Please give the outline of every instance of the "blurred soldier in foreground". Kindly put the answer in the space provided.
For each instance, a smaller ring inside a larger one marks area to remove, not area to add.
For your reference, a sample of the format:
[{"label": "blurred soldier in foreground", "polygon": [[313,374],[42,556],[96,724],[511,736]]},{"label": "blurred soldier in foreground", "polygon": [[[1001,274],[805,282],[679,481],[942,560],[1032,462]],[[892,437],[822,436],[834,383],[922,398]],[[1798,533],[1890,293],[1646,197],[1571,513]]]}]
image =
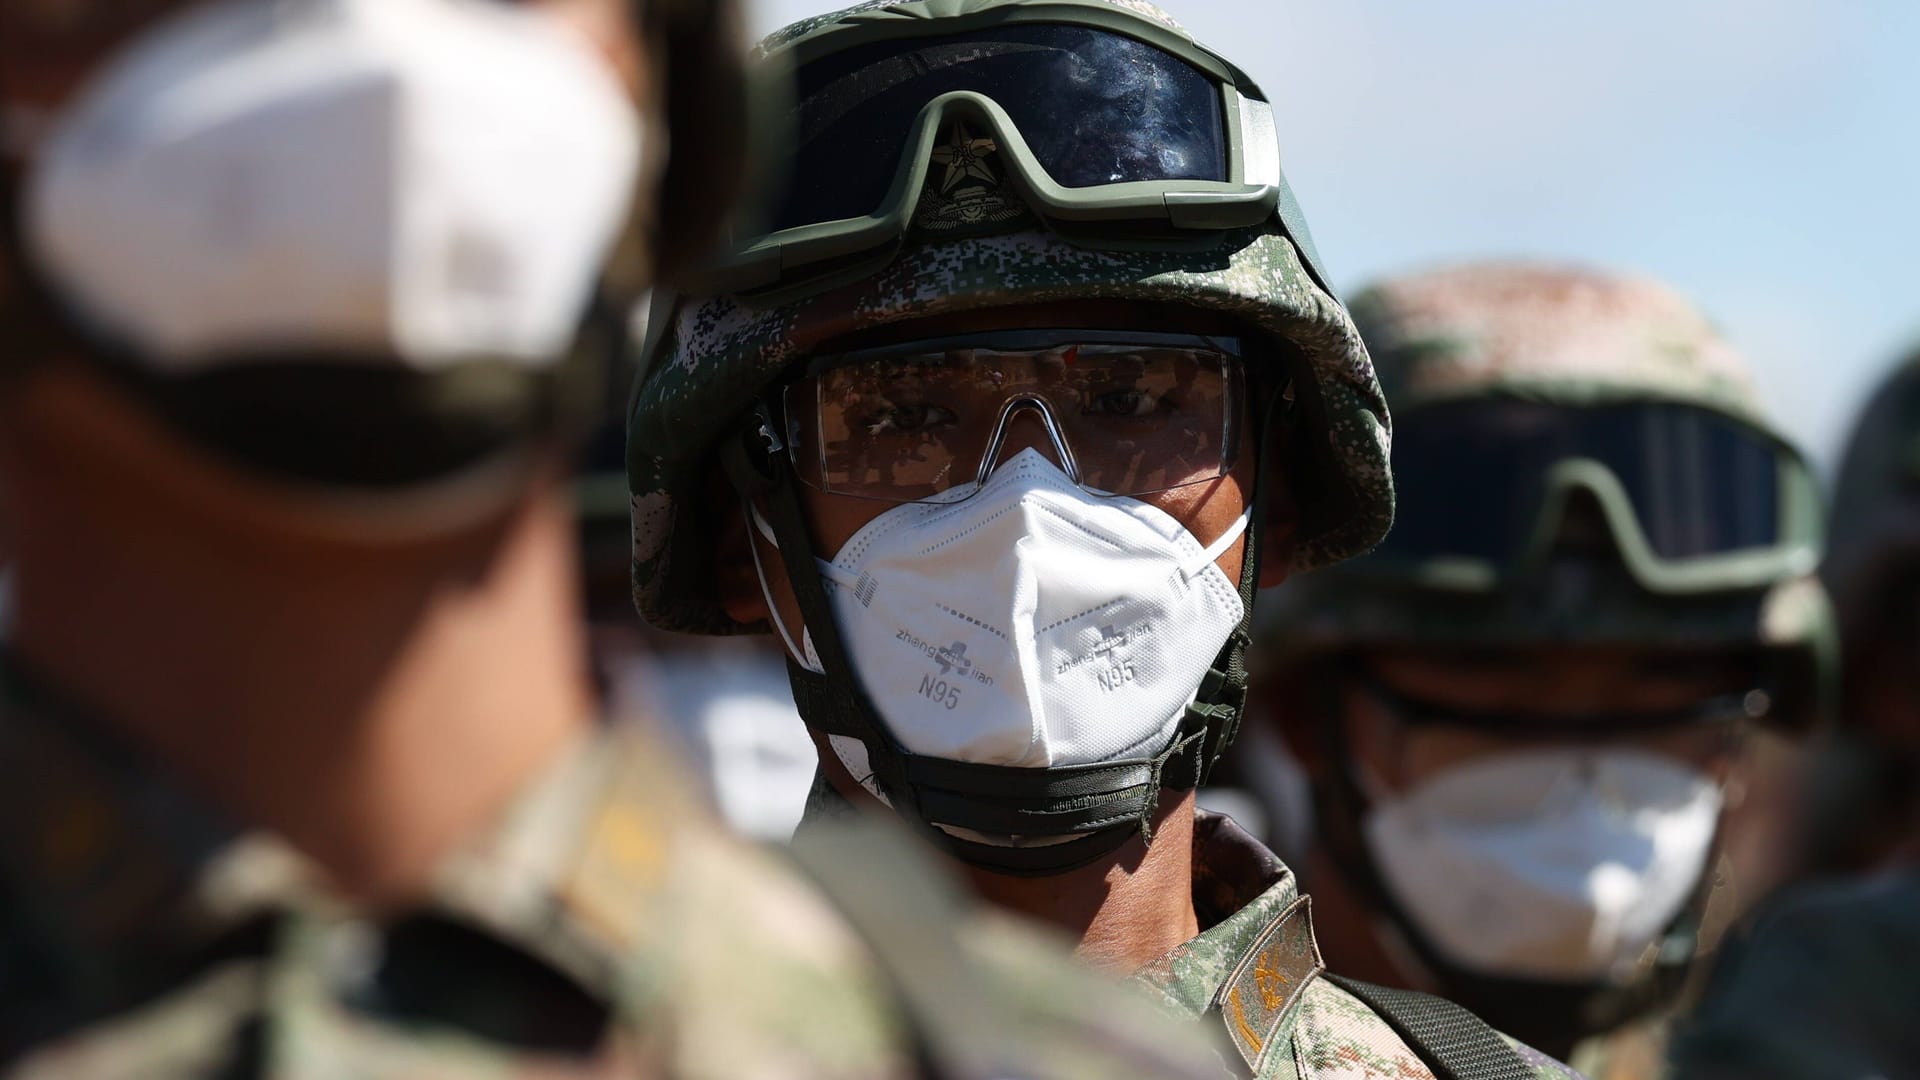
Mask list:
[{"label": "blurred soldier in foreground", "polygon": [[[533,7],[424,0],[229,0],[135,27],[121,15],[156,5],[17,4],[0,8],[10,139],[0,311],[6,381],[0,400],[0,499],[19,585],[15,628],[0,664],[0,1071],[23,1076],[834,1076],[1156,1073],[1161,1049],[1124,1007],[1055,980],[1023,938],[962,933],[962,913],[922,886],[905,901],[940,932],[904,940],[904,919],[852,932],[813,892],[712,826],[644,728],[597,725],[580,620],[567,464],[606,370],[591,314],[604,259],[627,244],[637,286],[696,204],[651,230],[651,199],[700,143],[681,139],[661,180],[660,103],[635,89],[676,81],[646,64],[673,48],[638,38],[623,4],[565,4],[574,28]],[[1016,953],[1026,977],[985,985],[976,952]],[[1058,997],[1114,1029],[1058,1025],[1034,1040]]]},{"label": "blurred soldier in foreground", "polygon": [[[1920,828],[1914,819],[1910,793],[1878,785],[1879,797],[1854,801],[1852,819],[1835,818],[1825,835],[1854,843],[1848,854],[1863,861],[1892,856],[1888,868],[1855,882],[1818,884],[1782,891],[1725,950],[1698,1008],[1675,1037],[1674,1076],[1690,1080],[1800,1080],[1920,1076],[1920,989],[1912,970],[1920,949],[1920,875],[1912,843]],[[1824,574],[1833,591],[1846,664],[1841,702],[1844,726],[1857,734],[1854,746],[1889,759],[1888,774],[1909,778],[1920,731],[1920,698],[1912,674],[1920,644],[1920,354],[1914,355],[1881,386],[1858,421],[1839,478],[1832,525],[1834,541]],[[1816,813],[1838,808],[1831,798]]]},{"label": "blurred soldier in foreground", "polygon": [[909,824],[992,900],[1075,933],[1081,955],[1233,1044],[1235,1072],[1263,1076],[1564,1076],[1567,1072],[1443,1001],[1345,982],[1324,973],[1307,902],[1287,868],[1228,820],[1195,814],[1194,791],[1234,734],[1244,700],[1247,615],[1257,583],[1347,557],[1375,543],[1391,518],[1384,407],[1361,341],[1325,282],[1280,171],[1270,107],[1250,80],[1146,3],[871,4],[792,25],[762,47],[797,70],[795,187],[770,226],[667,314],[630,423],[637,604],[658,626],[710,634],[771,627],[788,647],[794,694],[824,767],[795,843],[862,808]]},{"label": "blurred soldier in foreground", "polygon": [[1743,792],[1749,734],[1763,725],[1796,732],[1811,722],[1821,661],[1830,654],[1830,616],[1813,577],[1821,522],[1808,466],[1761,416],[1740,360],[1684,302],[1651,283],[1544,266],[1483,264],[1390,280],[1353,301],[1397,421],[1392,459],[1400,512],[1388,540],[1367,558],[1289,584],[1261,636],[1274,654],[1261,721],[1289,737],[1315,784],[1318,845],[1307,865],[1312,890],[1339,900],[1322,920],[1329,957],[1372,979],[1454,996],[1521,1038],[1564,1055],[1590,1077],[1645,1077],[1658,1070],[1666,1021],[1693,965],[1736,908],[1724,826]]},{"label": "blurred soldier in foreground", "polygon": [[630,503],[624,467],[625,418],[592,437],[575,489],[581,520],[582,581],[594,662],[603,693],[617,705],[649,716],[659,728],[674,733],[692,774],[708,789],[727,825],[750,837],[784,845],[792,836],[818,763],[813,746],[796,714],[779,645],[761,636],[699,637],[657,631],[635,618],[632,596]]}]

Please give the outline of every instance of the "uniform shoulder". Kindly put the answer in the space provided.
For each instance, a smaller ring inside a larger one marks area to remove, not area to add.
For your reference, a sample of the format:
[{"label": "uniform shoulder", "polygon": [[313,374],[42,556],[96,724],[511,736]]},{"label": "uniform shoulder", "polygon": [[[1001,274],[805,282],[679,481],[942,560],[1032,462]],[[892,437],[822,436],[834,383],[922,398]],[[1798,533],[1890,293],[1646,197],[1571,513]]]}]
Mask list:
[{"label": "uniform shoulder", "polygon": [[[1303,1080],[1323,1079],[1366,1080],[1409,1077],[1424,1078],[1435,1075],[1422,1057],[1373,1007],[1330,979],[1319,978],[1304,995],[1294,1039],[1297,1075]],[[1581,1080],[1580,1074],[1564,1064],[1501,1033],[1498,1037],[1515,1052],[1536,1080]]]},{"label": "uniform shoulder", "polygon": [[[507,881],[542,880],[547,907],[527,907],[529,916],[558,909],[563,945],[548,945],[550,955],[568,946],[585,960],[577,969],[597,973],[627,1024],[668,1055],[662,1070],[671,1075],[895,1076],[911,1074],[916,1048],[867,945],[811,882],[779,855],[728,832],[688,784],[671,745],[642,723],[615,724],[561,766],[523,810],[525,835],[504,846],[555,862]],[[511,930],[525,931],[524,919],[513,918]]]}]

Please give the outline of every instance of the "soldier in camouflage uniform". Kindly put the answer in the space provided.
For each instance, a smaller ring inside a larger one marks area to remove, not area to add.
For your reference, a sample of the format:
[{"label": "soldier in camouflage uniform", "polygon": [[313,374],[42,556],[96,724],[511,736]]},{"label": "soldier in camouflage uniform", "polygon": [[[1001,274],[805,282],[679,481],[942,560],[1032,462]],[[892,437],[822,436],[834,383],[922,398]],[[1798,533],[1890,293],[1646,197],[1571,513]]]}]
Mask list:
[{"label": "soldier in camouflage uniform", "polygon": [[[1911,1019],[1919,1008],[1910,960],[1920,948],[1920,871],[1916,870],[1912,795],[1861,777],[1857,767],[1831,770],[1881,794],[1852,802],[1823,832],[1863,862],[1869,852],[1892,862],[1870,876],[1847,882],[1815,883],[1781,892],[1725,947],[1701,1001],[1675,1035],[1671,1076],[1688,1080],[1810,1080],[1817,1077],[1900,1077],[1920,1073],[1920,1041]],[[1882,384],[1858,419],[1838,480],[1831,522],[1832,544],[1822,573],[1834,596],[1845,660],[1840,724],[1853,735],[1847,759],[1882,758],[1889,776],[1910,776],[1920,715],[1910,673],[1920,627],[1916,622],[1916,587],[1920,585],[1920,502],[1914,497],[1920,464],[1920,353],[1915,353]],[[1840,811],[1831,792],[1827,802],[1813,813]]]},{"label": "soldier in camouflage uniform", "polygon": [[1195,812],[1193,791],[1236,728],[1246,689],[1241,654],[1255,584],[1342,560],[1375,544],[1391,520],[1387,414],[1362,343],[1325,280],[1278,166],[1269,105],[1246,77],[1145,2],[974,0],[863,5],[789,26],[761,46],[766,64],[796,70],[794,190],[766,225],[696,288],[659,302],[629,425],[636,605],[655,626],[702,634],[777,631],[787,648],[794,694],[823,763],[797,842],[862,808],[909,825],[993,901],[1068,928],[1084,956],[1226,1042],[1234,1073],[1267,1077],[1568,1076],[1567,1070],[1441,1001],[1342,981],[1326,973],[1292,872],[1229,820]]},{"label": "soldier in camouflage uniform", "polygon": [[[1152,1036],[1152,1010],[1076,978],[1027,936],[953,905],[923,877],[902,901],[937,933],[906,920],[849,922],[793,869],[721,833],[644,725],[597,722],[581,644],[565,468],[574,422],[556,397],[591,353],[560,359],[634,192],[653,199],[630,88],[656,84],[622,4],[572,5],[634,79],[625,91],[581,43],[540,12],[412,0],[354,4],[214,4],[156,23],[162,4],[0,6],[0,83],[10,109],[0,310],[7,351],[0,453],[6,544],[20,599],[0,672],[0,1074],[28,1077],[854,1076],[1199,1074],[1206,1052]],[[429,132],[440,173],[389,175],[384,154]],[[417,262],[394,219],[361,213],[387,195],[409,212],[407,236],[443,241]],[[485,302],[441,324],[409,305],[466,290]],[[380,124],[380,89],[412,93],[406,132]],[[860,904],[885,891],[871,878],[815,872]],[[477,98],[490,104],[480,139],[464,139]],[[460,73],[555,111],[521,109]],[[364,312],[392,300],[404,333]],[[529,333],[528,308],[565,316]],[[420,272],[395,290],[388,259]],[[527,221],[547,262],[527,265]],[[537,178],[497,155],[537,157]]]},{"label": "soldier in camouflage uniform", "polygon": [[1812,722],[1831,629],[1822,591],[1811,575],[1819,540],[1817,502],[1805,462],[1763,418],[1739,358],[1684,301],[1649,282],[1554,266],[1489,262],[1393,279],[1363,293],[1352,306],[1398,420],[1393,464],[1401,502],[1393,534],[1371,555],[1281,589],[1260,633],[1271,654],[1249,751],[1286,739],[1311,778],[1318,813],[1307,881],[1316,892],[1345,900],[1324,922],[1329,956],[1371,979],[1450,995],[1593,1077],[1641,1077],[1658,1070],[1669,1015],[1695,964],[1737,908],[1728,860],[1781,842],[1765,818],[1730,824],[1750,774],[1751,731],[1801,732]]}]

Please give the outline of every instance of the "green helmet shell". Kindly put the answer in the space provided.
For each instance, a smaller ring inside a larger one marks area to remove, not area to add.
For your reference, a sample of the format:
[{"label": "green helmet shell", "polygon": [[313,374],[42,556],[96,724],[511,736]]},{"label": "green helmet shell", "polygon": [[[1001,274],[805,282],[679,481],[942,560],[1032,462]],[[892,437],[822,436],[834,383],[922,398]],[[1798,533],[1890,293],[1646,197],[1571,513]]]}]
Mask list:
[{"label": "green helmet shell", "polygon": [[1475,398],[1510,398],[1580,407],[1628,401],[1671,401],[1709,409],[1751,427],[1783,447],[1793,544],[1767,556],[1696,571],[1662,567],[1648,555],[1619,488],[1569,466],[1568,483],[1593,493],[1621,558],[1593,560],[1573,572],[1547,558],[1563,520],[1548,509],[1530,552],[1535,562],[1505,576],[1482,573],[1437,559],[1410,566],[1364,558],[1277,589],[1261,620],[1261,641],[1282,664],[1332,650],[1382,646],[1656,646],[1759,651],[1783,661],[1780,712],[1808,721],[1825,700],[1837,658],[1831,610],[1814,570],[1820,538],[1817,490],[1802,457],[1766,421],[1741,358],[1691,305],[1657,283],[1573,268],[1486,262],[1392,279],[1366,290],[1352,305],[1395,413],[1404,421],[1429,407]]},{"label": "green helmet shell", "polygon": [[[1024,219],[997,234],[957,237],[913,234],[893,260],[873,274],[797,297],[685,296],[656,305],[655,327],[630,411],[627,461],[632,503],[635,602],[643,616],[662,628],[705,633],[739,632],[714,594],[715,515],[732,508],[706,505],[721,439],[738,434],[743,416],[797,361],[843,335],[923,317],[1070,300],[1108,299],[1150,302],[1230,314],[1294,355],[1295,441],[1302,449],[1289,480],[1300,504],[1293,570],[1323,566],[1367,550],[1383,536],[1392,518],[1388,413],[1365,348],[1344,306],[1322,286],[1280,220],[1165,245],[1136,240],[1119,249],[1070,242]],[[889,32],[939,33],[938,20],[1008,8],[1098,8],[1113,25],[1138,24],[1155,36],[1179,31],[1157,8],[1132,0],[920,0],[903,4],[870,4],[803,22],[776,34],[761,48],[768,54],[881,20]]]}]

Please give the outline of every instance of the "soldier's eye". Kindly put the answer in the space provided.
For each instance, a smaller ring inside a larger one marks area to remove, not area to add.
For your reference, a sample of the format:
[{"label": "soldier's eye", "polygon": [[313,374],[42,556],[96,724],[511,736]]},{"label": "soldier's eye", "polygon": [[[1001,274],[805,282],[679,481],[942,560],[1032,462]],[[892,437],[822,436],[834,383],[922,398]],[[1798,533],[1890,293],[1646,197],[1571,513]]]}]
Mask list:
[{"label": "soldier's eye", "polygon": [[893,433],[921,433],[952,425],[958,418],[954,412],[939,405],[925,402],[895,404],[870,412],[863,418],[861,426],[872,436]]},{"label": "soldier's eye", "polygon": [[1172,406],[1168,399],[1141,388],[1127,388],[1091,395],[1083,408],[1083,413],[1090,416],[1119,419],[1144,418],[1171,410]]}]

